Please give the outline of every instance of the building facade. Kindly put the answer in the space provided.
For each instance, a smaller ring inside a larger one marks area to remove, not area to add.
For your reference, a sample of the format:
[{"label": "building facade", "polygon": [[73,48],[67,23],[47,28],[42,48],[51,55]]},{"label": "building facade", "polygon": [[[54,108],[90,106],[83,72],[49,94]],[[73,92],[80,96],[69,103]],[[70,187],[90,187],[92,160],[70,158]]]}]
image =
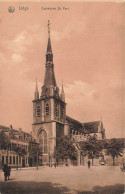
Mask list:
[{"label": "building facade", "polygon": [[22,129],[17,130],[13,129],[12,125],[9,127],[4,126],[0,125],[0,163],[0,167],[1,169],[4,164],[8,164],[12,167],[28,167],[32,159],[32,165],[30,166],[36,165],[36,159],[35,161],[36,155],[37,154],[32,155],[34,146],[35,145],[36,150],[38,146],[38,145],[35,140],[30,133],[25,133],[27,132],[22,131]]}]

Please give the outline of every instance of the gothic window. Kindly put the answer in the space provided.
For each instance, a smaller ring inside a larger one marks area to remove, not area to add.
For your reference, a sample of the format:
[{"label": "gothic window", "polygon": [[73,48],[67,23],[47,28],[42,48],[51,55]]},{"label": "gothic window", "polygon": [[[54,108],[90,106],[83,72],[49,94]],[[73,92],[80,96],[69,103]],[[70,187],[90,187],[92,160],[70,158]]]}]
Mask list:
[{"label": "gothic window", "polygon": [[43,129],[39,134],[39,142],[40,148],[42,153],[46,154],[47,152],[47,134]]},{"label": "gothic window", "polygon": [[61,118],[64,119],[64,114],[65,112],[64,107],[62,107],[61,112]]},{"label": "gothic window", "polygon": [[45,108],[46,116],[50,115],[49,114],[49,105],[47,103]]},{"label": "gothic window", "polygon": [[56,102],[55,107],[55,116],[58,117],[58,104]]},{"label": "gothic window", "polygon": [[36,116],[39,117],[41,116],[41,108],[38,104],[36,111]]}]

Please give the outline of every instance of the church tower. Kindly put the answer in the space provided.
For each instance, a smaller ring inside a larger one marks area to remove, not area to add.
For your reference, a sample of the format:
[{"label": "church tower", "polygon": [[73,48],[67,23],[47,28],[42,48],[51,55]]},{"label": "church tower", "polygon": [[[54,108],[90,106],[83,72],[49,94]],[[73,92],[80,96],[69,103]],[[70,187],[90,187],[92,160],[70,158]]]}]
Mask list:
[{"label": "church tower", "polygon": [[46,53],[45,74],[43,87],[42,85],[41,90],[41,94],[39,98],[39,93],[37,83],[36,81],[36,86],[33,103],[33,127],[32,129],[33,135],[39,143],[41,149],[43,153],[43,161],[41,162],[45,163],[49,161],[50,156],[54,153],[56,145],[56,139],[65,135],[68,135],[68,128],[65,120],[66,116],[66,107],[64,90],[62,84],[62,89],[61,96],[59,92],[59,88],[57,85],[54,72],[53,56],[51,44],[50,33],[50,24],[48,20],[48,41]]}]

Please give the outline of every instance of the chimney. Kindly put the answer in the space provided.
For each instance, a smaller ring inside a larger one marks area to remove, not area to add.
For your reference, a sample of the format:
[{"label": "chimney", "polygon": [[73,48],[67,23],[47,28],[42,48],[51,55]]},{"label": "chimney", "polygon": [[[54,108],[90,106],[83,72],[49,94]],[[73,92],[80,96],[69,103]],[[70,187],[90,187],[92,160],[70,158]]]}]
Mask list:
[{"label": "chimney", "polygon": [[18,132],[22,132],[22,128],[17,129],[20,131]]},{"label": "chimney", "polygon": [[10,129],[13,129],[12,125],[10,125]]}]

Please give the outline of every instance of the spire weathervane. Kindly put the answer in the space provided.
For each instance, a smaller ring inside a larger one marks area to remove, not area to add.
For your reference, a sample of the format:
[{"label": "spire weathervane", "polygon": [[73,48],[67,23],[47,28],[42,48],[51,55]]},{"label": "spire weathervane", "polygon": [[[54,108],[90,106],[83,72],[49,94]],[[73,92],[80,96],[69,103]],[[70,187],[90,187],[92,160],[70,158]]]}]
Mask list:
[{"label": "spire weathervane", "polygon": [[51,24],[49,20],[48,21],[48,35],[50,38],[50,24]]}]

